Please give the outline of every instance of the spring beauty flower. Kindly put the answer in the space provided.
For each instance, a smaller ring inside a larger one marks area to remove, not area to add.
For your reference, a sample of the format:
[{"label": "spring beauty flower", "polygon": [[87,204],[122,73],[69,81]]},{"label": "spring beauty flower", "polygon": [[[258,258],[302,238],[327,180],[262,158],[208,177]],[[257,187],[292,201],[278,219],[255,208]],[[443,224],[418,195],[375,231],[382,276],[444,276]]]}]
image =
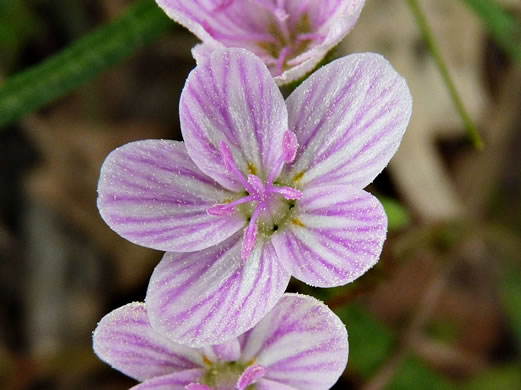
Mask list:
[{"label": "spring beauty flower", "polygon": [[98,206],[102,216],[112,229],[134,243],[167,252],[152,274],[146,299],[150,322],[174,341],[196,347],[224,342],[251,328],[273,307],[285,290],[291,275],[313,286],[328,287],[343,285],[359,277],[378,261],[386,235],[387,219],[379,200],[363,190],[387,164],[398,147],[411,113],[411,98],[404,79],[378,54],[354,54],[335,61],[320,69],[298,87],[285,101],[265,65],[253,54],[243,49],[215,51],[208,60],[195,68],[189,76],[180,99],[180,119],[184,141],[150,140],[134,142],[117,149],[108,156],[102,168],[98,189]]},{"label": "spring beauty flower", "polygon": [[193,54],[198,63],[207,57],[212,50],[228,47],[241,47],[253,52],[262,59],[279,85],[285,84],[300,78],[312,70],[333,47],[337,45],[354,26],[366,0],[188,0],[156,0],[159,6],[175,21],[186,27],[204,42],[194,47]]},{"label": "spring beauty flower", "polygon": [[193,348],[174,343],[160,330],[155,329],[148,321],[145,304],[141,303],[131,303],[117,309],[105,316],[98,325],[93,336],[94,350],[101,359],[127,375],[143,383],[131,388],[135,390],[153,389],[158,390],[246,390],[327,390],[334,384],[345,369],[348,356],[347,331],[339,318],[325,305],[314,298],[305,295],[285,294],[264,319],[249,331],[223,344],[198,348]]}]

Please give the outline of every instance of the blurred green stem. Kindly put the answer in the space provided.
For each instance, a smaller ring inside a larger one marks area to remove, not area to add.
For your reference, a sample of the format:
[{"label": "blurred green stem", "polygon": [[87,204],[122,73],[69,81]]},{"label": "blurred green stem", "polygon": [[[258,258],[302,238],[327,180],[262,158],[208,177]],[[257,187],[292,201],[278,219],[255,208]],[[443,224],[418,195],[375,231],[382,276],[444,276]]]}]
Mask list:
[{"label": "blurred green stem", "polygon": [[0,128],[49,103],[71,91],[113,65],[122,61],[134,53],[139,48],[159,37],[166,29],[171,22],[153,0],[140,0],[118,19],[102,27],[73,44],[48,60],[10,78],[0,88]]},{"label": "blurred green stem", "polygon": [[467,130],[469,138],[470,138],[477,149],[480,150],[483,148],[483,142],[470,116],[467,111],[461,98],[451,77],[447,66],[442,56],[431,29],[427,22],[425,15],[417,0],[406,0],[422,33],[426,43],[445,83],[449,91],[451,97],[455,105],[457,110],[461,117]]}]

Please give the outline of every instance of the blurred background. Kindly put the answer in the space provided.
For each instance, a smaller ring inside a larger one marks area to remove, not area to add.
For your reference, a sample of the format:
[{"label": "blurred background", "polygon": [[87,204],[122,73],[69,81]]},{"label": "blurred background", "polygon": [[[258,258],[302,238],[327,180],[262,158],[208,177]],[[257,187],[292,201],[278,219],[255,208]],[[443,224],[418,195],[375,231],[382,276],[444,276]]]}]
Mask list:
[{"label": "blurred background", "polygon": [[[334,389],[421,389],[510,390],[521,389],[521,59],[511,53],[521,49],[521,3],[517,0],[497,0],[506,17],[488,25],[472,5],[491,1],[427,0],[420,1],[458,90],[486,145],[481,152],[472,145],[406,0],[368,0],[358,24],[336,50],[337,55],[360,51],[382,52],[409,82],[414,101],[413,117],[398,154],[369,189],[384,201],[390,218],[390,232],[379,264],[355,283],[336,289],[315,289],[292,280],[289,290],[313,295],[325,301],[345,322],[351,338],[348,368]],[[0,239],[0,389],[127,389],[136,383],[98,360],[91,350],[91,334],[102,315],[130,301],[143,301],[149,276],[163,254],[131,244],[110,230],[101,219],[96,208],[96,189],[100,166],[111,149],[131,141],[152,138],[181,139],[178,116],[178,98],[188,73],[195,65],[189,50],[198,40],[155,10],[142,13],[158,27],[132,47],[114,47],[124,54],[115,59],[89,52],[89,45],[114,43],[102,35],[79,46],[52,66],[56,69],[67,62],[69,74],[80,74],[85,63],[104,63],[105,70],[75,88],[65,82],[50,88],[42,80],[52,81],[52,68],[30,75],[2,90],[5,80],[56,55],[104,25],[118,23],[135,3],[124,0],[0,0]],[[8,105],[39,106],[32,94],[44,91],[49,104],[6,121]],[[497,37],[514,20],[511,46]],[[154,8],[152,0],[143,0],[144,10]],[[111,34],[122,34],[123,39],[133,31],[120,29]],[[52,98],[68,88],[74,90],[59,99]]]}]

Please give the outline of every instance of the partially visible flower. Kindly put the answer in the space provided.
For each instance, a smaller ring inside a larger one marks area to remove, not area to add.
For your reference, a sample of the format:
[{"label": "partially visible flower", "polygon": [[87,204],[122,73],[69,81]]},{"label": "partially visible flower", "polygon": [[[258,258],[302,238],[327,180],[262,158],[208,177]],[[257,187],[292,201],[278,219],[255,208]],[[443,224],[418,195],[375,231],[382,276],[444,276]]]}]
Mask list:
[{"label": "partially visible flower", "polygon": [[146,299],[151,323],[166,332],[172,340],[195,347],[222,342],[237,336],[256,324],[283,294],[291,275],[313,286],[330,287],[346,284],[363,274],[378,261],[386,235],[387,217],[378,199],[363,190],[387,164],[398,147],[411,113],[411,98],[404,79],[381,56],[374,54],[355,54],[335,61],[320,69],[298,87],[285,101],[264,64],[244,48],[217,51],[189,75],[180,102],[181,126],[185,142],[150,140],[131,143],[113,151],[103,165],[99,185],[98,207],[105,221],[122,236],[140,245],[168,251],[152,275]]},{"label": "partially visible flower", "polygon": [[326,305],[309,296],[286,293],[264,319],[249,331],[223,344],[196,349],[174,343],[160,330],[153,328],[148,321],[145,305],[141,303],[132,303],[116,309],[101,320],[93,335],[94,350],[100,358],[125,374],[143,383],[134,387],[134,390],[154,389],[159,390],[254,390],[327,390],[334,384],[345,368],[348,355],[347,331],[339,319]]},{"label": "partially visible flower", "polygon": [[172,19],[186,27],[204,42],[193,49],[193,54],[198,62],[207,57],[212,50],[227,47],[241,47],[250,50],[262,59],[279,85],[283,85],[300,78],[312,70],[333,47],[337,45],[354,26],[366,0],[183,0],[155,0]]}]

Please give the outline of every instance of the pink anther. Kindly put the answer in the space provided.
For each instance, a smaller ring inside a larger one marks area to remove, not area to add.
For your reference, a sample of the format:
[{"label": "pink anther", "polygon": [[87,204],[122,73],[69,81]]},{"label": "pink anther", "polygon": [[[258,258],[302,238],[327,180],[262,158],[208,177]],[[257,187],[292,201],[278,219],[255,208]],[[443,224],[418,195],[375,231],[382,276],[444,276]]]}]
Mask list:
[{"label": "pink anther", "polygon": [[243,390],[250,385],[256,382],[260,378],[265,375],[266,371],[265,367],[261,365],[255,365],[247,368],[243,373],[239,379],[236,386],[237,390]]}]

